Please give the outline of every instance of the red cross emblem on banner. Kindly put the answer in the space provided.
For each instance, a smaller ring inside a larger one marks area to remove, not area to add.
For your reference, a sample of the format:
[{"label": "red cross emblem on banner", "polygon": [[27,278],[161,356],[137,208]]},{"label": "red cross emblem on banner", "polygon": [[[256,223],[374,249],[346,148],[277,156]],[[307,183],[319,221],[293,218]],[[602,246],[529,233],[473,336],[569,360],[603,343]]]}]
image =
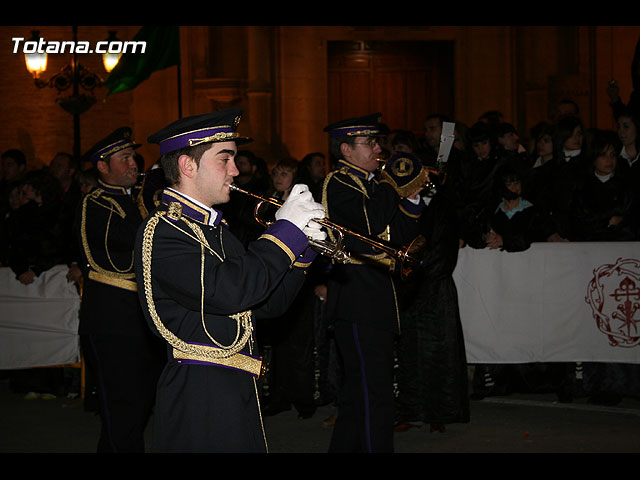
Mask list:
[{"label": "red cross emblem on banner", "polygon": [[640,261],[635,259],[618,259],[616,263],[602,265],[594,270],[594,276],[590,282],[585,300],[590,306],[598,328],[603,333],[607,335],[611,346],[634,347],[640,343],[640,333],[638,326],[640,319]]}]

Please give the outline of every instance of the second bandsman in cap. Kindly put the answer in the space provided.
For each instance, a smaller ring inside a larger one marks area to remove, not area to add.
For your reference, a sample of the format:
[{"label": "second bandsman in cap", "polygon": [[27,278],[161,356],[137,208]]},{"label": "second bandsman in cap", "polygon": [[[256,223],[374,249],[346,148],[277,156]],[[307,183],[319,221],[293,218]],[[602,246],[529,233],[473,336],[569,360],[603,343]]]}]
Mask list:
[{"label": "second bandsman in cap", "polygon": [[79,331],[84,357],[87,363],[89,383],[96,385],[102,426],[97,448],[98,452],[144,452],[144,430],[153,405],[155,389],[163,354],[156,339],[148,332],[138,299],[134,267],[134,248],[136,233],[144,217],[136,197],[138,170],[134,155],[140,144],[136,143],[129,127],[123,127],[116,130],[94,145],[84,156],[94,164],[99,176],[97,186],[83,198],[76,216],[75,228],[82,254],[83,284]]},{"label": "second bandsman in cap", "polygon": [[179,119],[148,138],[159,146],[162,166],[169,184],[162,194],[162,203],[139,230],[136,246],[136,268],[141,303],[149,326],[154,333],[165,341],[169,358],[160,379],[154,418],[153,452],[267,452],[267,447],[260,411],[256,382],[264,369],[252,336],[256,318],[280,316],[291,304],[303,282],[306,270],[316,254],[309,246],[308,237],[323,239],[327,235],[310,225],[311,219],[324,217],[323,205],[317,204],[306,186],[296,186],[289,198],[278,210],[275,222],[246,249],[232,233],[216,207],[229,201],[231,184],[238,173],[234,160],[238,145],[251,141],[236,131],[242,114],[239,108]]},{"label": "second bandsman in cap", "polygon": [[[333,266],[328,287],[327,313],[333,325],[337,345],[344,362],[343,385],[340,396],[340,410],[330,445],[330,452],[393,452],[394,399],[393,394],[393,351],[395,335],[399,332],[398,294],[394,281],[394,258],[353,237],[346,237],[344,246],[352,253],[350,262]],[[413,156],[391,156],[379,173],[379,157],[381,150],[378,141],[380,113],[339,121],[324,128],[330,138],[332,155],[337,159],[337,169],[329,173],[324,182],[322,202],[326,208],[328,219],[348,229],[401,247],[412,240],[423,205],[416,196],[425,178],[420,162]],[[362,375],[363,365],[368,375]]]}]

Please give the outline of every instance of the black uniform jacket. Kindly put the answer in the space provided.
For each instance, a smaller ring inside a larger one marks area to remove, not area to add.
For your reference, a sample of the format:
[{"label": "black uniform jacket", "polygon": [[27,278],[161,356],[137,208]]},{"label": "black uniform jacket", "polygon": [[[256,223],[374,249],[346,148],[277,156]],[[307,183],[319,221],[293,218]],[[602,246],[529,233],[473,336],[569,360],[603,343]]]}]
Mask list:
[{"label": "black uniform jacket", "polygon": [[544,241],[551,233],[546,216],[534,205],[530,203],[525,199],[521,198],[521,208],[509,215],[499,206],[494,212],[490,220],[492,230],[502,236],[503,243],[501,250],[509,252],[518,252],[526,250],[530,247],[531,243]]},{"label": "black uniform jacket", "polygon": [[[634,196],[627,178],[620,173],[616,173],[605,182],[598,179],[594,172],[580,179],[570,205],[571,220],[570,241],[635,241],[633,230],[633,208]],[[619,224],[610,226],[609,222],[613,216],[623,217]]]},{"label": "black uniform jacket", "polygon": [[[327,176],[324,183],[322,202],[326,208],[328,219],[341,226],[372,238],[377,238],[398,248],[410,242],[415,235],[416,226],[422,207],[400,197],[394,188],[387,183],[377,183],[375,179],[369,180],[369,173],[341,159],[338,168]],[[351,257],[348,263],[342,264],[337,263],[333,266],[329,286],[327,311],[331,321],[345,320],[395,332],[399,330],[398,300],[393,275],[395,258],[371,245],[351,235],[346,235],[344,244]]]},{"label": "black uniform jacket", "polygon": [[148,335],[148,330],[140,314],[135,277],[133,252],[137,230],[143,219],[143,213],[135,195],[137,189],[127,189],[123,187],[109,185],[100,180],[97,187],[85,196],[80,203],[76,217],[76,230],[83,259],[82,265],[84,277],[79,330],[79,334],[102,334],[136,336]]},{"label": "black uniform jacket", "polygon": [[221,212],[203,208],[175,190],[165,188],[160,206],[149,216],[139,230],[136,246],[136,264],[140,301],[150,329],[167,341],[169,359],[158,385],[154,432],[154,451],[264,451],[266,447],[260,419],[255,384],[255,372],[243,370],[241,363],[223,364],[225,359],[204,356],[203,352],[238,351],[233,359],[256,357],[252,331],[255,318],[283,315],[303,284],[306,269],[316,254],[308,247],[308,239],[297,227],[285,220],[277,221],[246,249],[221,220]]}]

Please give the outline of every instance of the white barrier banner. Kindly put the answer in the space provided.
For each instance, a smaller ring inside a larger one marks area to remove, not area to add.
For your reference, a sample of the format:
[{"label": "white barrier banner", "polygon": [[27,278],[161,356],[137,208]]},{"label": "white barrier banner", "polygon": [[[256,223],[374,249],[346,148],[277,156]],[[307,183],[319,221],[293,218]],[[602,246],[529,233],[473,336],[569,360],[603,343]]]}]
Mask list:
[{"label": "white barrier banner", "polygon": [[457,287],[468,363],[572,362],[577,361],[640,363],[640,242],[576,243],[534,243],[527,251],[514,253],[486,249],[476,250],[466,247],[460,250],[454,277]]},{"label": "white barrier banner", "polygon": [[80,303],[79,295],[74,284],[67,281],[66,277],[68,266],[59,265],[39,275],[32,284],[26,285],[21,284],[9,268],[0,268],[0,369],[15,369],[59,365],[77,362],[79,358],[78,316]]}]

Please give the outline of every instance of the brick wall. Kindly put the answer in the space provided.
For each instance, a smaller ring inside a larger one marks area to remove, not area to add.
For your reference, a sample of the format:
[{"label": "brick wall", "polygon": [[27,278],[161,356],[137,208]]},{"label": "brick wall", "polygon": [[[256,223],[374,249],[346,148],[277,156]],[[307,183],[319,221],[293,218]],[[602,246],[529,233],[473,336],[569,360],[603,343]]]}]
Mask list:
[{"label": "brick wall", "polygon": [[[56,102],[59,93],[53,88],[36,89],[33,79],[26,68],[23,54],[13,54],[12,37],[23,37],[30,40],[32,30],[39,30],[41,37],[48,41],[72,40],[72,28],[68,26],[0,26],[0,71],[3,77],[0,81],[0,101],[2,106],[0,118],[0,151],[15,148],[21,149],[26,155],[31,169],[47,165],[58,151],[73,151],[73,116],[61,108]],[[133,94],[126,92],[108,97],[106,103],[102,101],[106,89],[102,87],[93,91],[98,100],[94,106],[80,116],[81,153],[85,151],[115,128],[130,124]],[[138,27],[124,27],[92,26],[78,28],[78,40],[89,41],[92,45],[107,38],[109,30],[117,30],[118,37],[122,40],[132,39]],[[45,81],[49,79],[71,61],[71,54],[50,54],[48,60],[47,70],[42,77]],[[98,54],[79,55],[79,63],[105,79],[107,75]]]}]

